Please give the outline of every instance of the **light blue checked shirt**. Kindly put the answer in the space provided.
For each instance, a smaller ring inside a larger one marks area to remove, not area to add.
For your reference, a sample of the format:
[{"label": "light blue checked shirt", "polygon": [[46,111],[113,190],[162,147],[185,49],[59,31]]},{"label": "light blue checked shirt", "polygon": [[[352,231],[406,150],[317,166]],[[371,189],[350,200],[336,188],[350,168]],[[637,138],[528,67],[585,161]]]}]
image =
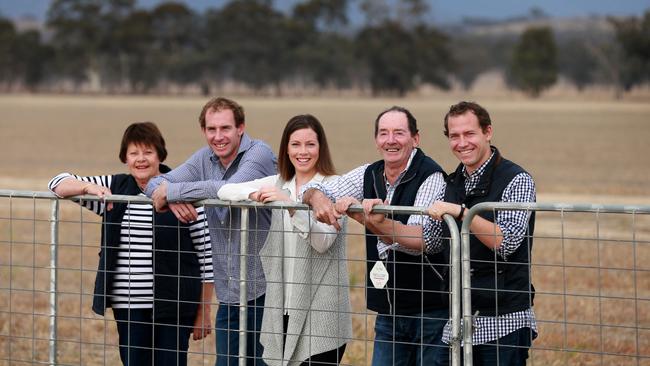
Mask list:
[{"label": "light blue checked shirt", "polygon": [[[229,167],[224,167],[209,146],[205,146],[192,155],[189,159],[171,172],[151,179],[146,188],[146,194],[149,198],[163,181],[168,181],[167,196],[168,202],[193,201],[218,197],[217,192],[224,184],[244,182],[276,174],[277,170],[277,159],[268,145],[262,141],[253,139],[243,133],[237,156]],[[234,304],[239,302],[240,256],[240,210],[234,208],[206,207],[206,211],[212,243],[214,279],[217,297],[220,302]],[[259,256],[259,252],[265,242],[270,224],[270,210],[262,209],[256,212],[251,209],[249,220],[249,229],[247,272],[247,297],[248,301],[258,298],[265,293],[266,284]]]}]

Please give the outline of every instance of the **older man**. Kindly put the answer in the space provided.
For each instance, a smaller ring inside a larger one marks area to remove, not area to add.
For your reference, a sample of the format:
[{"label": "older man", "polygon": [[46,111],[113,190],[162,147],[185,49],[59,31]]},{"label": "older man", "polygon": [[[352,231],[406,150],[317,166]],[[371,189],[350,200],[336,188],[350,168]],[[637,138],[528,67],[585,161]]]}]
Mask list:
[{"label": "older man", "polygon": [[[378,237],[392,237],[392,228],[371,225],[368,221],[366,228],[367,280],[367,307],[378,313],[375,324],[375,339],[372,365],[429,365],[436,359],[440,346],[442,329],[448,318],[448,296],[443,291],[447,260],[443,254],[424,255],[419,251],[407,250],[395,242],[387,242]],[[375,121],[375,144],[382,157],[378,162],[360,166],[329,183],[304,187],[303,202],[310,204],[319,220],[333,225],[349,206],[364,199],[377,199],[388,204],[406,206],[429,206],[436,198],[441,199],[444,192],[444,173],[441,167],[418,148],[419,138],[416,119],[406,108],[392,107],[380,113]],[[420,237],[424,217],[419,215],[395,215],[394,219],[420,230]],[[364,215],[350,214],[353,219],[365,224]]]},{"label": "older man", "polygon": [[[196,220],[196,213],[192,205],[183,202],[217,197],[217,191],[226,183],[247,181],[268,176],[276,173],[277,160],[268,145],[261,141],[252,139],[245,133],[245,118],[243,108],[234,101],[221,97],[210,100],[202,109],[199,119],[201,129],[208,146],[201,148],[184,163],[170,172],[151,180],[146,189],[146,194],[151,197],[157,210],[169,208],[182,222]],[[219,306],[216,316],[216,348],[218,365],[237,365],[239,316],[240,242],[240,211],[223,208],[210,208],[206,210],[208,219],[213,251],[214,280]],[[263,349],[259,341],[266,285],[259,256],[259,252],[266,238],[270,222],[270,213],[263,209],[250,215],[249,222],[256,224],[255,234],[249,236],[247,260],[248,339],[247,365],[263,365],[262,356]]]},{"label": "older man", "polygon": [[[534,290],[530,276],[530,263],[535,217],[532,212],[504,210],[496,212],[488,211],[474,217],[470,224],[470,253],[471,259],[472,313],[478,313],[472,337],[474,365],[525,365],[531,341],[538,335],[533,307]],[[450,149],[460,162],[459,166],[448,178],[443,200],[437,200],[429,209],[430,219],[423,226],[423,239],[414,235],[403,241],[401,245],[431,253],[439,253],[448,249],[443,238],[449,236],[448,228],[440,220],[445,213],[456,218],[460,228],[468,208],[482,202],[535,202],[536,194],[534,180],[523,168],[503,157],[498,149],[491,145],[493,130],[490,116],[484,108],[474,102],[461,102],[451,107],[444,120],[444,131],[448,139]],[[400,235],[407,235],[410,229],[399,226],[394,229]],[[448,325],[443,336],[443,341],[450,342]],[[447,365],[448,357],[441,357],[437,365]],[[374,215],[370,219],[381,221],[381,217]]]}]

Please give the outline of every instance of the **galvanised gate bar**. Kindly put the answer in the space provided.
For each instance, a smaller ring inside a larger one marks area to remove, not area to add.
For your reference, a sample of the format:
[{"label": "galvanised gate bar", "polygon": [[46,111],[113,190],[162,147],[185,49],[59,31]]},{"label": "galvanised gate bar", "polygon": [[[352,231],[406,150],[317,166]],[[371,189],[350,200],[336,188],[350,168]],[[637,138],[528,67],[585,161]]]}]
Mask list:
[{"label": "galvanised gate bar", "polygon": [[[483,211],[526,210],[538,212],[530,269],[536,290],[535,310],[539,333],[530,352],[529,364],[650,365],[650,206],[578,205],[554,203],[520,204],[486,203],[473,208],[467,213],[468,218]],[[112,316],[100,317],[91,312],[93,281],[96,272],[101,222],[91,213],[72,203],[45,192],[0,190],[0,332],[0,365],[39,364],[64,365],[110,365],[119,363],[118,347]],[[451,229],[450,290],[451,361],[453,365],[471,364],[472,347],[460,346],[470,343],[473,319],[470,303],[471,283],[469,273],[469,229],[463,226],[459,231],[451,217],[444,219]],[[353,365],[369,365],[372,355],[374,313],[365,309],[365,249],[361,225],[348,224],[348,261],[354,335],[348,344],[343,363]],[[246,244],[245,235],[256,235],[254,223],[247,222],[247,211],[268,208],[305,210],[307,206],[296,204],[268,204],[206,200],[196,204],[239,209],[242,215],[241,242]],[[189,360],[190,365],[213,365],[215,357],[214,334],[206,340],[191,342]],[[388,214],[421,214],[425,208],[390,206],[379,206],[375,210]],[[240,318],[240,364],[245,364],[245,316]],[[116,202],[150,202],[147,198],[113,195],[105,200]],[[238,256],[242,269],[240,284],[242,289],[253,284],[246,280],[245,256]],[[95,196],[77,197],[97,201]]]}]

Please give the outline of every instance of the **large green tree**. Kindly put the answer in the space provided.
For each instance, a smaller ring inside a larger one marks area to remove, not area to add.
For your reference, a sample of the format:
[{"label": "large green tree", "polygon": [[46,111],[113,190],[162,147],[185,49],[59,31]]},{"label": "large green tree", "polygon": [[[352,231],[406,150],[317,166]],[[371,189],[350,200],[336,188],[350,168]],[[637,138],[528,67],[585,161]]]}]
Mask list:
[{"label": "large green tree", "polygon": [[62,77],[78,84],[87,79],[87,73],[89,69],[98,67],[97,54],[102,39],[101,20],[101,5],[94,1],[64,0],[53,0],[47,14],[47,27],[53,31],[51,42],[55,49],[56,55],[57,69]]},{"label": "large green tree", "polygon": [[298,35],[290,31],[289,23],[284,14],[274,9],[268,1],[256,0],[236,0],[229,3],[222,9],[209,11],[206,18],[206,42],[210,63],[213,70],[217,70],[221,76],[239,81],[258,91],[266,87],[273,86],[277,93],[281,92],[280,84],[288,74],[294,37]]},{"label": "large green tree", "polygon": [[0,83],[3,83],[7,89],[9,89],[14,78],[14,74],[13,70],[15,62],[15,56],[13,52],[14,45],[16,41],[17,33],[14,24],[9,20],[4,18],[0,18]]},{"label": "large green tree", "polygon": [[308,0],[296,4],[293,9],[292,14],[293,20],[304,22],[314,29],[320,29],[333,30],[334,27],[348,24],[347,10],[348,4],[348,0]]},{"label": "large green tree", "polygon": [[509,57],[512,53],[513,46],[516,41],[509,37],[489,35],[471,34],[460,34],[454,36],[450,43],[454,45],[451,51],[454,60],[456,60],[453,70],[454,74],[465,90],[469,90],[473,85],[476,80],[481,74],[490,70],[500,70],[505,71],[509,63]]},{"label": "large green tree", "polygon": [[408,91],[413,89],[415,85],[418,64],[416,56],[414,35],[399,24],[393,21],[387,21],[380,25],[367,27],[361,30],[357,36],[356,43],[358,55],[365,63],[371,88],[374,95],[389,93],[396,93],[400,96],[404,96]]},{"label": "large green tree", "polygon": [[202,67],[200,51],[203,42],[199,17],[183,3],[170,1],[159,5],[151,11],[153,40],[152,51],[160,72],[160,77],[165,81],[177,83],[181,85],[199,81]]},{"label": "large green tree", "polygon": [[21,78],[23,83],[27,89],[33,92],[45,78],[46,68],[53,57],[54,53],[52,49],[49,45],[43,44],[40,33],[36,30],[29,30],[18,34],[14,47],[14,52],[15,60],[20,61],[15,63],[14,69]]},{"label": "large green tree", "polygon": [[120,83],[124,73],[122,55],[123,44],[120,35],[120,24],[131,15],[135,6],[135,0],[53,0],[48,10],[47,17],[47,26],[53,31],[51,43],[56,52],[57,68],[64,77],[79,83],[86,80],[88,72],[94,72],[100,75],[103,82],[109,84]]},{"label": "large green tree", "polygon": [[444,90],[450,89],[449,77],[454,68],[454,61],[452,53],[448,46],[449,39],[446,35],[435,28],[424,24],[419,24],[412,29],[412,33],[414,37],[414,43],[412,53],[417,61],[416,68],[418,77],[421,82],[430,84],[439,87]]},{"label": "large green tree", "polygon": [[453,50],[454,57],[459,61],[457,65],[454,73],[456,77],[461,84],[464,90],[469,90],[478,76],[485,71],[489,69],[489,61],[488,52],[483,43],[477,40],[478,37],[459,37],[453,42],[456,46]]},{"label": "large green tree", "polygon": [[372,91],[373,95],[394,94],[401,96],[425,83],[445,89],[449,89],[449,77],[453,64],[451,52],[448,48],[448,37],[431,25],[424,21],[428,8],[427,3],[421,0],[402,0],[390,3],[384,0],[363,0],[360,5],[366,17],[366,24],[356,35],[355,42],[358,58],[362,62],[361,75],[366,77]]},{"label": "large green tree", "polygon": [[153,29],[153,17],[148,11],[142,10],[132,12],[126,19],[121,21],[112,36],[114,41],[119,47],[116,51],[119,56],[120,62],[119,67],[122,74],[119,80],[128,81],[131,92],[138,93],[147,93],[156,83],[161,74],[161,64],[164,68],[164,63],[157,63],[161,61],[155,57],[153,51],[154,36]]},{"label": "large green tree", "polygon": [[558,68],[560,73],[574,84],[580,92],[587,86],[595,82],[595,76],[598,65],[597,61],[589,47],[589,41],[585,39],[572,38],[560,44],[558,48],[559,53],[558,62]]},{"label": "large green tree", "polygon": [[367,26],[360,31],[355,40],[358,55],[364,64],[367,75],[373,95],[388,94],[395,94],[403,96],[423,83],[428,83],[445,89],[449,89],[448,76],[452,66],[452,59],[447,44],[448,40],[446,36],[433,28],[422,24],[410,29],[397,22],[390,20],[376,26]]},{"label": "large green tree", "polygon": [[518,43],[515,47],[510,67],[511,80],[516,87],[533,97],[539,96],[542,91],[550,87],[556,82],[558,73],[557,66],[556,46],[552,30],[548,27],[530,27],[524,31]]},{"label": "large green tree", "polygon": [[12,22],[7,19],[0,18],[0,83],[4,84],[5,90],[9,90],[16,85],[20,85],[30,91],[37,91],[37,87],[46,79],[46,69],[50,65],[53,55],[53,49],[42,41],[40,32],[36,30],[27,30],[19,33]]},{"label": "large green tree", "polygon": [[619,65],[619,77],[624,90],[628,91],[634,86],[645,82],[650,81],[650,10],[647,10],[642,18],[633,17],[622,19],[610,19],[611,24],[613,25],[616,33],[616,37],[622,50],[622,59]]},{"label": "large green tree", "polygon": [[293,77],[303,78],[309,84],[322,88],[329,87],[347,87],[352,84],[354,76],[352,71],[358,64],[354,56],[353,42],[347,37],[337,31],[348,23],[347,12],[348,0],[309,0],[298,4],[294,8],[290,20],[292,31],[294,48],[290,51],[293,55],[291,65]]}]

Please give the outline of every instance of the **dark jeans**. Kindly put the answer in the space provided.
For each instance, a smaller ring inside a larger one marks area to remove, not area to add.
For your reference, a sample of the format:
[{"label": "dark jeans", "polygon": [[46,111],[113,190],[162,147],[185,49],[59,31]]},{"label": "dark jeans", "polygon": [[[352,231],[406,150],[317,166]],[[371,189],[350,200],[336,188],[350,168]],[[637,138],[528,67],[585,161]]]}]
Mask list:
[{"label": "dark jeans", "polygon": [[[216,366],[238,366],[239,342],[239,304],[234,304],[220,303],[216,315],[216,349],[217,355]],[[263,348],[259,341],[263,315],[265,294],[256,299],[249,301],[247,305],[247,366],[266,366],[262,359]]]},{"label": "dark jeans", "polygon": [[305,360],[300,366],[334,366],[339,365],[344,354],[346,348],[346,344],[343,344],[342,346],[336,349],[321,353],[316,355],[312,355],[309,359]]},{"label": "dark jeans", "polygon": [[[342,346],[336,349],[313,355],[302,363],[300,366],[332,366],[339,365],[345,352],[346,344],[343,344]],[[289,317],[286,313],[283,317],[283,326],[284,332],[283,343],[286,343],[286,337],[288,325]]]},{"label": "dark jeans", "polygon": [[187,365],[187,352],[194,319],[190,318],[174,319],[165,319],[153,325],[152,309],[112,309],[115,318],[119,337],[119,345],[120,357],[124,366],[139,366],[146,365],[167,366],[178,365],[183,366]]},{"label": "dark jeans", "polygon": [[494,365],[505,366],[525,366],[528,355],[528,351],[531,345],[531,329],[527,327],[515,331],[494,341],[485,344],[479,345],[473,347],[473,364],[476,366],[490,366]]},{"label": "dark jeans", "polygon": [[448,356],[448,346],[442,342],[443,329],[448,320],[449,314],[447,309],[427,311],[421,314],[403,315],[394,315],[378,314],[375,324],[375,336],[372,366],[385,366],[432,365],[440,357]]}]

